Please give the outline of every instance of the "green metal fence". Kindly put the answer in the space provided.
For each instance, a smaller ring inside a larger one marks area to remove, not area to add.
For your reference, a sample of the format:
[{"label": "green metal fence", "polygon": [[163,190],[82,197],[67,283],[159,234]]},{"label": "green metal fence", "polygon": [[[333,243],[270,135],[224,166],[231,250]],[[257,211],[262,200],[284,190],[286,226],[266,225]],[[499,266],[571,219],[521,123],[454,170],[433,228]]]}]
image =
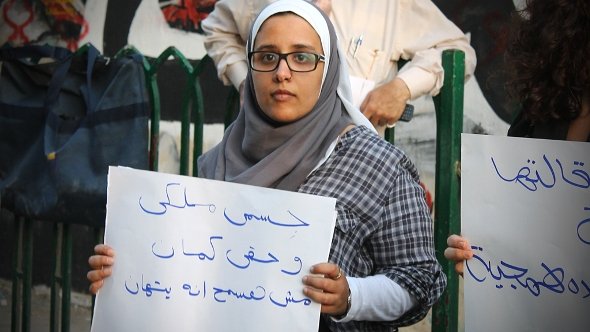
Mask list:
[{"label": "green metal fence", "polygon": [[454,264],[444,258],[447,237],[451,234],[460,234],[460,144],[463,120],[464,80],[464,53],[459,51],[444,51],[442,60],[445,73],[444,84],[440,94],[434,98],[437,122],[435,185],[435,202],[434,221],[436,254],[448,281],[447,287],[441,298],[433,308],[432,321],[432,332],[458,331],[458,308],[459,276],[454,270]]},{"label": "green metal fence", "polygon": [[[445,50],[442,56],[442,63],[445,73],[443,86],[439,94],[433,98],[436,112],[436,121],[437,125],[436,146],[434,213],[435,247],[437,259],[441,264],[448,281],[447,287],[441,298],[432,310],[432,332],[453,332],[458,330],[459,285],[458,274],[454,272],[454,264],[444,258],[447,237],[451,234],[460,234],[460,188],[459,184],[460,174],[460,138],[463,122],[464,74],[465,69],[463,52],[456,50]],[[395,134],[394,127],[385,130],[385,139],[394,144]]]},{"label": "green metal fence", "polygon": [[[462,130],[463,108],[463,89],[464,57],[463,52],[451,50],[443,52],[443,66],[445,70],[445,81],[441,92],[435,99],[437,126],[435,192],[435,237],[437,257],[441,263],[449,281],[449,285],[442,298],[433,310],[432,323],[432,331],[457,331],[458,293],[458,279],[452,264],[446,261],[443,256],[447,236],[452,233],[459,233],[459,188],[460,134]],[[199,80],[204,67],[211,59],[206,56],[194,67],[175,47],[169,47],[156,59],[144,59],[144,67],[152,108],[150,134],[150,169],[158,171],[158,139],[160,119],[160,98],[157,80],[157,74],[164,62],[171,59],[179,62],[187,78],[187,84],[183,92],[180,159],[180,174],[189,175],[190,125],[194,126],[193,147],[193,161],[202,153],[204,114],[203,97]],[[17,216],[14,236],[11,321],[11,331],[31,331],[33,248],[33,220]],[[70,331],[70,318],[72,255],[77,254],[72,252],[73,230],[70,224],[56,223],[53,228],[52,243],[49,254],[52,260],[50,324],[48,331]],[[227,102],[225,123],[226,127],[235,117],[239,101],[239,96],[234,89]],[[103,228],[94,229],[96,243],[102,242]],[[116,56],[138,52],[135,48],[129,47],[120,51]],[[393,142],[394,130],[389,128],[386,132],[386,139]],[[196,163],[193,162],[192,175],[197,176]]]}]

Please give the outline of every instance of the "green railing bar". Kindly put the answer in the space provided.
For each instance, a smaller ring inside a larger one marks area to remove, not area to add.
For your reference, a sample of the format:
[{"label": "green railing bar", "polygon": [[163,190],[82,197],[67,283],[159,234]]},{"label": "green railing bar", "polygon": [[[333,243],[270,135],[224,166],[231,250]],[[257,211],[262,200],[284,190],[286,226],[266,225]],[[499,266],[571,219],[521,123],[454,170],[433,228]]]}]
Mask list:
[{"label": "green railing bar", "polygon": [[395,142],[395,128],[386,128],[384,134],[384,139],[388,142],[392,144],[396,143]]},{"label": "green railing bar", "polygon": [[204,99],[200,82],[200,76],[204,69],[205,64],[209,63],[212,61],[209,56],[205,55],[198,63],[194,70],[191,80],[195,83],[193,93],[193,114],[192,114],[194,130],[193,143],[193,164],[192,175],[196,177],[198,176],[198,170],[197,159],[203,152],[203,140],[204,132],[203,134],[204,122]]},{"label": "green railing bar", "polygon": [[151,74],[151,68],[146,71],[146,77],[148,92],[151,104],[150,133],[149,160],[149,169],[156,172],[158,169],[159,149],[158,151],[159,141],[160,123],[161,115],[160,96],[157,82],[157,78],[155,74]]},{"label": "green railing bar", "polygon": [[240,105],[239,106],[240,101],[240,97],[239,92],[235,88],[231,88],[229,92],[228,99],[226,106],[226,111],[224,119],[224,128],[226,129],[236,118],[239,111]]},{"label": "green railing bar", "polygon": [[52,242],[54,257],[52,268],[51,288],[50,329],[51,332],[60,331],[66,332],[70,330],[70,314],[71,292],[71,275],[72,237],[71,224],[56,223],[54,227],[54,236]]},{"label": "green railing bar", "polygon": [[71,279],[72,243],[72,224],[64,224],[63,227],[62,257],[62,285],[61,289],[62,297],[62,305],[61,332],[70,332],[70,314],[71,292]]},{"label": "green railing bar", "polygon": [[191,74],[187,80],[187,86],[183,93],[183,99],[181,111],[181,128],[180,141],[181,145],[180,150],[180,169],[179,173],[182,175],[188,175],[189,164],[190,128],[191,113],[190,110],[190,104],[191,95],[193,95],[192,91],[194,88],[194,83],[191,78],[192,76]]},{"label": "green railing bar", "polygon": [[[151,69],[152,67],[147,58],[140,53],[133,45],[127,45],[115,54],[114,59],[123,56],[138,54],[142,56],[143,65],[147,89],[150,100],[150,108],[151,112],[150,123],[150,133],[159,133],[160,109],[160,104],[159,91],[157,83],[157,75]],[[150,134],[149,157],[149,170],[158,170],[158,155],[159,135],[154,135]]]},{"label": "green railing bar", "polygon": [[192,113],[194,131],[193,140],[193,155],[192,176],[198,177],[198,166],[197,161],[203,152],[204,128],[204,109],[202,91],[200,87],[200,83],[197,81],[195,88],[195,95],[193,99],[193,115]]},{"label": "green railing bar", "polygon": [[24,279],[23,288],[23,331],[27,332],[31,330],[32,289],[32,270],[33,248],[33,237],[32,220],[29,218],[24,218],[24,231],[23,235],[24,243],[24,252],[22,265],[23,267],[23,281]]},{"label": "green railing bar", "polygon": [[191,74],[193,70],[193,67],[183,54],[179,50],[173,46],[170,46],[163,51],[157,58],[155,58],[151,65],[150,71],[150,75],[154,75],[159,69],[161,65],[171,57],[178,59],[183,69],[187,74]]},{"label": "green railing bar", "polygon": [[33,241],[32,222],[29,218],[18,217],[17,225],[16,234],[16,238],[14,251],[13,274],[11,320],[11,327],[12,331],[18,331],[18,326],[22,327],[20,331],[27,332],[31,331],[31,313],[32,269]]},{"label": "green railing bar", "polygon": [[17,327],[21,325],[22,316],[21,312],[22,304],[21,289],[22,291],[22,270],[20,264],[23,254],[22,249],[24,225],[22,219],[17,220],[15,219],[15,240],[13,252],[13,267],[12,290],[11,324],[11,331],[14,332],[18,331]]},{"label": "green railing bar", "polygon": [[463,120],[464,76],[465,67],[463,51],[445,50],[442,56],[443,67],[445,72],[444,82],[440,94],[434,98],[437,123],[435,184],[435,220],[434,224],[435,236],[436,256],[442,266],[448,281],[448,285],[441,298],[433,308],[432,321],[432,331],[458,331],[458,305],[459,277],[454,270],[454,264],[443,257],[447,238],[451,233],[460,233],[460,179],[458,175],[458,167],[460,160],[460,142]]},{"label": "green railing bar", "polygon": [[[183,94],[183,99],[181,121],[181,135],[180,139],[181,143],[180,156],[180,174],[184,175],[188,175],[190,128],[190,116],[189,101],[191,97],[191,92],[194,88],[195,83],[191,78],[194,71],[193,67],[183,54],[179,50],[172,46],[166,49],[162,54],[155,59],[149,71],[149,76],[155,78],[156,73],[160,67],[168,58],[172,57],[178,60],[182,68],[187,73],[187,87]],[[152,140],[159,132],[153,131]]]},{"label": "green railing bar", "polygon": [[20,279],[18,276],[19,266],[18,268],[18,263],[20,260],[20,224],[15,220],[14,235],[14,245],[12,249],[12,301],[10,309],[10,331],[13,332],[19,331],[16,328],[19,322],[19,309],[20,297],[18,296],[19,292]]},{"label": "green railing bar", "polygon": [[135,47],[131,45],[127,45],[116,53],[116,54],[112,57],[117,58],[130,55],[134,55],[136,54],[142,56],[143,65],[145,72],[149,71],[150,67],[150,65],[148,61]]},{"label": "green railing bar", "polygon": [[62,255],[61,253],[62,249],[63,225],[62,223],[54,223],[54,235],[52,239],[52,251],[54,255],[52,262],[51,292],[50,301],[50,331],[55,332],[59,331],[60,322],[59,301],[59,294],[61,281],[61,259]]}]

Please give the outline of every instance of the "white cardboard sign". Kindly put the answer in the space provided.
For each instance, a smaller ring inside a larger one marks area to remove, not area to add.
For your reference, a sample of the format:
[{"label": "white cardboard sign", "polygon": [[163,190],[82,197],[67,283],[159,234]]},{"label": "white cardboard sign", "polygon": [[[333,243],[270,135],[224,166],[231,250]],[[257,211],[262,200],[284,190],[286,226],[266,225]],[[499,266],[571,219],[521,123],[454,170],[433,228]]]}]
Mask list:
[{"label": "white cardboard sign", "polygon": [[113,247],[116,253],[113,275],[107,279],[96,300],[92,331],[313,331],[318,327],[320,305],[312,301],[303,294],[302,276],[309,274],[310,265],[327,261],[336,218],[335,199],[239,184],[111,166],[109,173],[105,243]]}]

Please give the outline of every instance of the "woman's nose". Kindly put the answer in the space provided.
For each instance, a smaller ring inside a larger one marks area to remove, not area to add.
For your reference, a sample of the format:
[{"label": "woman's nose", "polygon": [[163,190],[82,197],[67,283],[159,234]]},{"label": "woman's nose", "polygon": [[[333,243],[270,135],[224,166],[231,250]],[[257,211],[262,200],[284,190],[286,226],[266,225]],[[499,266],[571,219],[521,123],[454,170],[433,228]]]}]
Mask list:
[{"label": "woman's nose", "polygon": [[285,59],[281,59],[275,71],[275,76],[277,80],[278,81],[289,80],[291,77],[292,73]]}]

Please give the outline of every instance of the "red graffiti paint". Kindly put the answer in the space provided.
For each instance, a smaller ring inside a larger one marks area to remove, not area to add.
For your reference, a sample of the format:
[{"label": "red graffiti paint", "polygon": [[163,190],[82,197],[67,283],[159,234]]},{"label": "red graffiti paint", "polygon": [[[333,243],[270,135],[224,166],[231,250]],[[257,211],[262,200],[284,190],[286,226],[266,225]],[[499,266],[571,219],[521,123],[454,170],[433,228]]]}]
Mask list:
[{"label": "red graffiti paint", "polygon": [[209,12],[212,10],[216,0],[181,0],[176,4],[170,4],[162,5],[161,9],[167,22],[171,27],[192,32],[200,32],[200,22],[207,17]]},{"label": "red graffiti paint", "polygon": [[20,41],[23,43],[28,43],[29,39],[24,30],[34,19],[34,13],[33,8],[30,1],[26,0],[22,1],[22,5],[23,5],[27,15],[27,17],[24,22],[20,23],[14,21],[10,14],[16,14],[11,11],[17,0],[10,0],[3,6],[3,16],[5,23],[13,29],[13,33],[8,37],[8,41],[12,42],[16,42]]},{"label": "red graffiti paint", "polygon": [[77,49],[79,40],[83,39],[88,34],[89,26],[83,15],[83,6],[81,3],[76,7],[77,2],[74,0],[42,0],[42,2],[45,7],[45,13],[50,20],[51,25],[55,32],[59,34],[67,43],[67,48],[73,51]]}]

